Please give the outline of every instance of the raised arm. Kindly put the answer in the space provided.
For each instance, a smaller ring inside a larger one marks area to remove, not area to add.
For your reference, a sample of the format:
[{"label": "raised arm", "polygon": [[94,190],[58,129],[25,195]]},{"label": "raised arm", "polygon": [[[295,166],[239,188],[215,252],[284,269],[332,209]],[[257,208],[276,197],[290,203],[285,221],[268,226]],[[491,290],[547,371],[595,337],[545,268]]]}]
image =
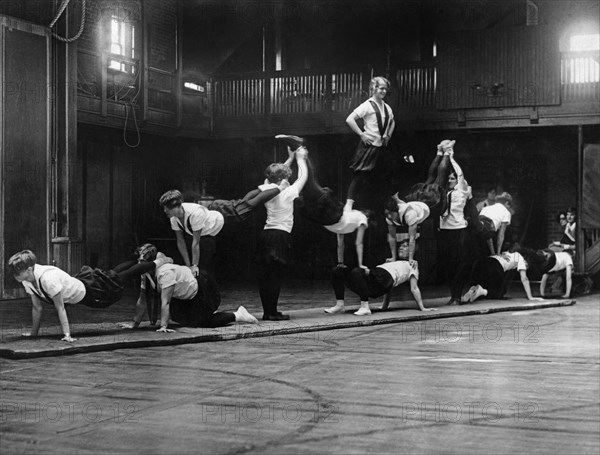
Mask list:
[{"label": "raised arm", "polygon": [[287,147],[288,157],[284,163],[285,165],[290,166],[292,165],[295,158],[295,151],[292,151],[290,147],[289,146]]},{"label": "raised arm", "polygon": [[468,190],[468,184],[464,177],[464,173],[463,173],[462,169],[455,160],[454,158],[454,154],[450,152],[449,157],[450,161],[453,168],[457,176],[457,187],[462,190],[464,191]]},{"label": "raised arm", "polygon": [[295,152],[296,160],[298,167],[298,177],[294,183],[291,187],[295,188],[298,193],[300,193],[306,182],[308,177],[308,169],[306,159],[308,152],[305,148],[300,148]]}]

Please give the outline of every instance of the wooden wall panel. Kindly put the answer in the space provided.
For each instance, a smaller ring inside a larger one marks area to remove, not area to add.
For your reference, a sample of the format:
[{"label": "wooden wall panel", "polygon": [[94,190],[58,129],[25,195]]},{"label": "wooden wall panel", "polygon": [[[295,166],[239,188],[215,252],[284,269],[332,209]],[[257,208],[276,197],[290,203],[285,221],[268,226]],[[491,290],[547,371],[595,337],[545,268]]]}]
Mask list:
[{"label": "wooden wall panel", "polygon": [[10,298],[22,295],[22,286],[5,273],[4,263],[13,253],[27,248],[35,252],[40,263],[47,263],[49,227],[46,184],[47,180],[47,159],[49,151],[49,98],[47,92],[49,72],[48,36],[42,28],[0,16],[0,50],[0,84],[2,95],[0,122],[0,182],[1,187],[0,218],[0,269],[3,273],[0,277],[0,298]]},{"label": "wooden wall panel", "polygon": [[456,32],[443,35],[440,39],[438,49],[438,91],[436,106],[440,109],[460,109],[494,107],[556,105],[560,104],[560,59],[558,39],[549,27],[536,26]]},{"label": "wooden wall panel", "polygon": [[91,142],[86,145],[85,207],[85,231],[86,249],[88,256],[86,263],[107,267],[111,261],[110,254],[112,249],[111,222],[113,217],[112,210],[112,195],[111,191],[112,183],[112,151],[109,144],[100,144]]},{"label": "wooden wall panel", "polygon": [[585,229],[600,229],[600,144],[585,144],[583,154],[583,185],[581,221],[581,227]]}]

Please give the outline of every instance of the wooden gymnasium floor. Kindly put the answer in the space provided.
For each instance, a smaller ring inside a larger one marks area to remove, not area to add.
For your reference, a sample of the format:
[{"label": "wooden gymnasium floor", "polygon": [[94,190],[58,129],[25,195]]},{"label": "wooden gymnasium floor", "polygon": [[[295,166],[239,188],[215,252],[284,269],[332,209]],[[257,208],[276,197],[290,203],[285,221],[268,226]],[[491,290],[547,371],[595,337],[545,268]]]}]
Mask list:
[{"label": "wooden gymnasium floor", "polygon": [[[414,322],[370,326],[249,339],[131,349],[19,360],[0,359],[0,454],[12,454],[420,454],[439,453],[462,454],[597,454],[600,449],[599,295],[580,297],[573,306],[493,313]],[[281,305],[283,310],[329,305],[332,296],[325,282],[287,286]],[[28,327],[31,306],[25,301],[0,304],[3,328]],[[258,300],[254,288],[225,288],[223,308],[234,308],[241,303],[260,317]],[[128,304],[103,312],[69,311],[72,322],[82,318],[110,321],[128,320],[134,296],[127,296]],[[444,289],[424,289],[426,300],[444,295]],[[53,323],[54,314],[46,312],[43,325]]]}]

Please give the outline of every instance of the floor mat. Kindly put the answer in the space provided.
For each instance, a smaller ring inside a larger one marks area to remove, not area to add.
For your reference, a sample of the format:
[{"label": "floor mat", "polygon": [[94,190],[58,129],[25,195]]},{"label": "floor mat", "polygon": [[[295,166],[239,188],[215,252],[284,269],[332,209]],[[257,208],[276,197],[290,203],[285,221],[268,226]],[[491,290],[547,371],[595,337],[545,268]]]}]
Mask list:
[{"label": "floor mat", "polygon": [[576,300],[550,300],[531,302],[525,299],[516,299],[493,301],[485,301],[457,306],[444,306],[448,298],[426,300],[424,306],[437,308],[436,311],[424,312],[414,309],[399,308],[393,301],[388,310],[378,311],[372,304],[372,314],[368,316],[356,316],[352,314],[359,306],[346,306],[346,313],[331,315],[324,313],[325,304],[315,304],[316,308],[288,311],[291,320],[278,322],[262,321],[258,324],[234,324],[219,328],[194,328],[173,326],[175,333],[156,333],[157,327],[145,322],[136,330],[121,329],[113,322],[83,324],[79,323],[71,324],[71,335],[78,340],[72,344],[60,341],[61,335],[60,326],[43,327],[37,338],[26,338],[21,336],[22,328],[3,328],[0,343],[0,357],[15,359],[64,355],[120,349],[245,339],[246,338],[281,336],[310,332],[330,331],[345,328],[437,319],[511,311],[525,311],[574,305]]}]

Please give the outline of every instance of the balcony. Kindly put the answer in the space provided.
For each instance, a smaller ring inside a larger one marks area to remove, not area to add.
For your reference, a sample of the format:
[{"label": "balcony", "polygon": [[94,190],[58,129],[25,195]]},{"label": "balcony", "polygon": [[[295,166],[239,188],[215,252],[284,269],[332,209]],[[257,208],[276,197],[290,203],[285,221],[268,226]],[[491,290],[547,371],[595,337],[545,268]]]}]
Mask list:
[{"label": "balcony", "polygon": [[[105,68],[95,77],[96,85],[86,82],[85,89],[78,92],[78,113],[81,121],[122,127],[125,119],[130,118],[128,128],[133,128],[131,117],[135,114],[141,130],[148,129],[162,134],[195,137],[245,137],[270,135],[282,131],[299,134],[330,134],[348,132],[344,119],[359,104],[368,98],[368,86],[372,70],[323,72],[305,71],[288,71],[217,75],[207,82],[203,93],[178,88],[182,83],[178,75],[149,68],[140,82],[139,78],[130,88],[135,93],[141,83],[142,96],[129,100],[118,99],[114,81]],[[478,107],[456,109],[440,108],[437,68],[433,62],[412,62],[396,69],[392,81],[393,88],[387,100],[394,110],[397,122],[407,128],[424,129],[487,128],[598,124],[600,114],[599,56],[597,52],[569,52],[561,54],[560,81],[560,103],[553,105],[537,104],[505,106],[501,98],[507,89],[501,84],[471,86],[474,96],[479,96]],[[535,91],[536,87],[526,87],[525,91]]]}]

